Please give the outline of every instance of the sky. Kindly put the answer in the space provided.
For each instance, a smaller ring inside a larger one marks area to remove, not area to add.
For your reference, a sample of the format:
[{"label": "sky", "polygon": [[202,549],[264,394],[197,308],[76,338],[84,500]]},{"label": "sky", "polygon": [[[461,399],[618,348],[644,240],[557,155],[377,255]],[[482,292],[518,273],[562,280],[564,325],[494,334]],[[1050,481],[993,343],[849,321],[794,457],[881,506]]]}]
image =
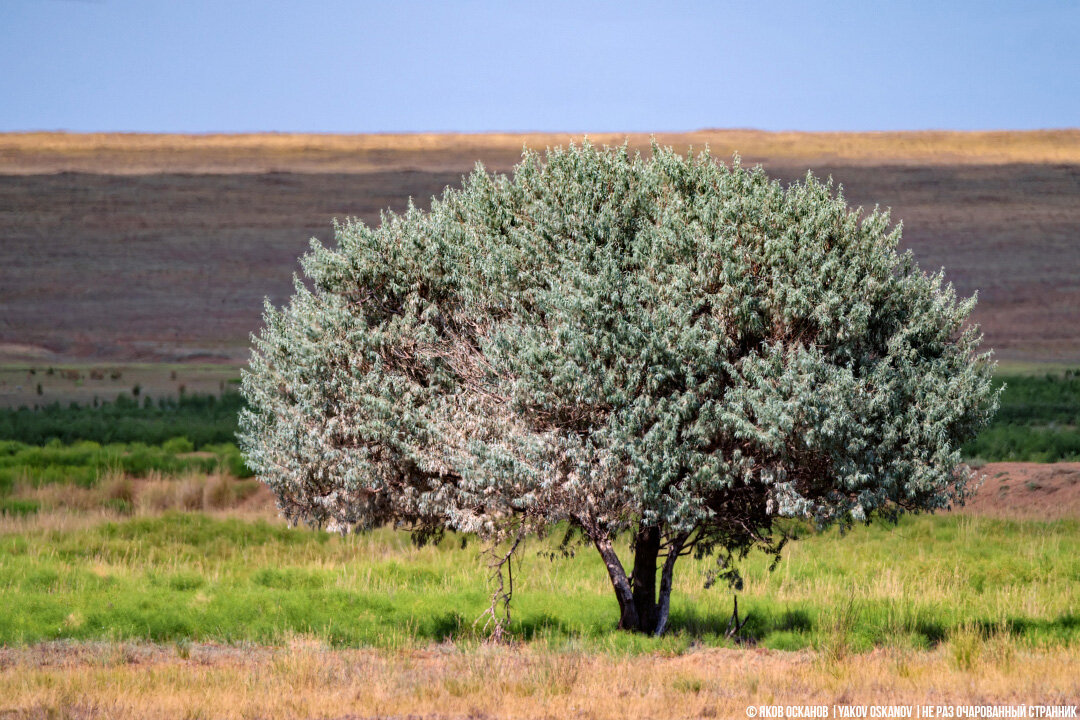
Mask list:
[{"label": "sky", "polygon": [[823,131],[873,131],[914,129],[1020,129],[1080,127],[1080,1],[911,0],[654,2],[482,2],[197,0],[0,0],[0,131],[284,132],[569,131],[665,132],[712,128]]}]

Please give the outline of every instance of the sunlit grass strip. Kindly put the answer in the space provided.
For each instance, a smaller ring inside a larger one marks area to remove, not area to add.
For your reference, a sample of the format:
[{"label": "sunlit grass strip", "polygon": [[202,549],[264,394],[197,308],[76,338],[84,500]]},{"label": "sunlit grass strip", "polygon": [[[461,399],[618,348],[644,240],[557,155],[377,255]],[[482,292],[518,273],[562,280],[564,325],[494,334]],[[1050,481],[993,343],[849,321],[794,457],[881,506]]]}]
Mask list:
[{"label": "sunlit grass strip", "polygon": [[[412,648],[450,640],[474,644],[484,638],[472,624],[489,602],[486,568],[474,544],[462,550],[456,537],[437,547],[414,548],[407,534],[385,530],[347,538],[265,522],[215,518],[199,514],[170,514],[68,529],[23,529],[0,534],[0,643],[17,645],[61,638],[278,643],[299,635],[337,646]],[[848,536],[810,534],[789,545],[779,569],[769,574],[767,557],[749,557],[739,609],[751,615],[744,634],[762,646],[786,649],[812,647],[840,656],[879,647],[916,649],[937,647],[958,633],[1001,639],[1016,647],[1065,647],[1080,641],[1080,529],[1077,521],[1023,522],[965,516],[924,516],[905,519],[896,527],[855,528]],[[611,652],[684,651],[693,644],[730,645],[723,635],[731,607],[730,591],[703,588],[708,562],[688,562],[679,573],[671,634],[659,640],[614,630],[615,603],[600,561],[585,551],[573,560],[547,560],[539,551],[553,548],[535,543],[516,566],[512,632],[520,641]]]},{"label": "sunlit grass strip", "polygon": [[[582,140],[583,135],[570,133],[390,134],[315,135],[282,133],[197,135],[105,133],[36,133],[0,133],[0,171],[11,173],[39,172],[60,167],[95,172],[153,172],[193,169],[215,172],[244,172],[267,167],[269,161],[278,171],[415,169],[417,152],[425,154],[425,167],[453,165],[467,171],[478,157],[516,162],[524,144],[536,150]],[[754,130],[704,130],[687,133],[591,133],[587,136],[596,144],[620,145],[625,141],[647,148],[653,136],[663,145],[709,147],[718,158],[739,151],[744,157],[841,162],[942,164],[949,163],[1080,163],[1080,130],[1066,130],[965,132],[925,131],[853,133],[770,132]]]}]

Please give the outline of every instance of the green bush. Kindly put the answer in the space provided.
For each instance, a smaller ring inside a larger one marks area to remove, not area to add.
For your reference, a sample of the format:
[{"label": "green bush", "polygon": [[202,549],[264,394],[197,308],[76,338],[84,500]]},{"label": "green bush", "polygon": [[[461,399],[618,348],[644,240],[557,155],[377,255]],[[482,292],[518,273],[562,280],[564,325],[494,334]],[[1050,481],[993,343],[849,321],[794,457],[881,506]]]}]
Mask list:
[{"label": "green bush", "polygon": [[1069,370],[1059,375],[1048,374],[1040,376],[1002,376],[995,379],[997,388],[1003,384],[1007,387],[1002,395],[1000,408],[992,423],[963,448],[965,457],[991,461],[1023,461],[1048,462],[1080,460],[1080,370]]},{"label": "green bush", "polygon": [[184,436],[173,438],[162,444],[162,449],[166,452],[174,454],[190,453],[194,451],[194,444]]}]

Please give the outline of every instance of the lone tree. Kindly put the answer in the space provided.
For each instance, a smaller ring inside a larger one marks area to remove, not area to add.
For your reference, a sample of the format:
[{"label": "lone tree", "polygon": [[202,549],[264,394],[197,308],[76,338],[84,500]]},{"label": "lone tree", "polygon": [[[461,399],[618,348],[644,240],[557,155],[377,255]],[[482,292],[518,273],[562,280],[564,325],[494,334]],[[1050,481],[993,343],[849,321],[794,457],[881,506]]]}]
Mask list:
[{"label": "lone tree", "polygon": [[[290,303],[279,311],[269,304],[242,387],[248,402],[240,437],[249,465],[269,484],[288,519],[341,530],[393,523],[429,540],[447,529],[475,534],[512,552],[524,536],[564,523],[601,553],[618,601],[620,627],[661,634],[667,625],[674,566],[687,553],[717,557],[717,575],[736,581],[735,562],[754,546],[779,554],[781,516],[845,524],[962,503],[968,475],[961,471],[959,446],[987,422],[997,406],[987,355],[976,355],[980,335],[964,323],[975,300],[960,301],[940,274],[926,275],[897,246],[901,234],[886,212],[861,213],[812,176],[786,187],[753,170],[654,146],[650,157],[587,143],[538,155],[527,151],[510,178],[478,170],[423,210],[385,215],[376,229],[355,220],[336,225],[335,250],[313,240]],[[616,552],[617,536],[630,534],[633,562],[629,569]]]}]

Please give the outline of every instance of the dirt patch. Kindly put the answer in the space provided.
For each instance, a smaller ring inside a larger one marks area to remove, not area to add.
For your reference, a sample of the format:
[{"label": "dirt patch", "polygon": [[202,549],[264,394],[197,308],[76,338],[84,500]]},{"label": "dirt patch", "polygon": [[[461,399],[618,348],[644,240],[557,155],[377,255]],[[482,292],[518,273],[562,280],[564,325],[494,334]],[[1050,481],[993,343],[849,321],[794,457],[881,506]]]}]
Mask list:
[{"label": "dirt patch", "polygon": [[1066,518],[1080,518],[1080,463],[1057,463],[1049,464],[1008,462],[987,464],[978,471],[986,478],[982,485],[968,502],[961,512],[999,517],[1031,519],[1035,518],[1051,520]]}]

